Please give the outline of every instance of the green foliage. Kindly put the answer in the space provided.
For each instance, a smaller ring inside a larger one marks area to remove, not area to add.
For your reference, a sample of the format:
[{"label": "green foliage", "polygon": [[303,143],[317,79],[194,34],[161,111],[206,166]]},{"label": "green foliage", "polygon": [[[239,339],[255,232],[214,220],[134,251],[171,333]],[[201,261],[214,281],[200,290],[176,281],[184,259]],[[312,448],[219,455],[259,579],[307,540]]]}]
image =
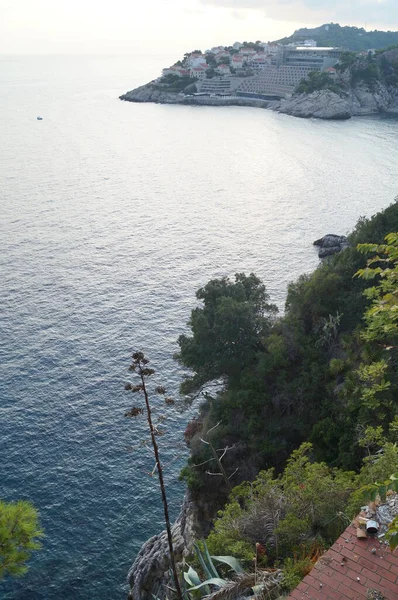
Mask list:
[{"label": "green foliage", "polygon": [[[258,570],[256,564],[254,573],[245,572],[238,560],[233,556],[210,556],[206,542],[204,541],[199,544],[195,544],[195,549],[200,569],[206,578],[202,583],[199,573],[191,567],[184,574],[185,581],[191,586],[186,591],[185,595],[187,599],[199,598],[204,595],[208,600],[217,598],[219,600],[231,600],[253,594],[257,597],[273,598],[280,588],[281,576],[281,571],[270,571]],[[220,566],[228,572],[223,578],[220,574],[219,570]],[[229,575],[232,570],[234,579],[226,579]],[[216,591],[211,592],[211,588],[217,588]],[[217,569],[214,562],[218,563]]]},{"label": "green foliage", "polygon": [[389,526],[386,536],[387,542],[388,542],[391,549],[394,550],[398,547],[398,517],[395,517],[394,519]]},{"label": "green foliage", "polygon": [[340,72],[343,72],[350,68],[356,62],[357,56],[355,52],[345,51],[340,56],[338,64],[336,66],[336,70]]},{"label": "green foliage", "polygon": [[207,540],[210,552],[215,552],[222,548],[228,552],[234,552],[239,559],[248,560],[250,556],[250,549],[258,542],[265,546],[269,561],[280,560],[290,556],[293,551],[299,552],[316,541],[317,545],[322,547],[332,542],[347,525],[347,518],[342,514],[356,485],[356,475],[352,473],[329,468],[325,463],[312,463],[309,456],[312,449],[311,445],[306,443],[293,453],[283,474],[275,478],[272,470],[260,472],[253,483],[246,482],[234,488],[230,496],[230,501],[220,513]]},{"label": "green foliage", "polygon": [[18,577],[26,573],[28,569],[27,562],[30,558],[32,552],[41,548],[40,538],[44,535],[40,527],[38,513],[34,506],[29,502],[20,500],[20,501],[8,503],[0,500],[0,580],[9,575],[13,577]]},{"label": "green foliage", "polygon": [[286,558],[283,564],[284,581],[283,582],[283,589],[289,592],[295,589],[306,575],[312,570],[314,563],[310,556],[305,556],[302,558]]},{"label": "green foliage", "polygon": [[[233,489],[228,502],[219,513],[207,541],[211,552],[220,555],[228,553],[251,565],[256,542],[264,546],[263,564],[284,566],[288,590],[301,577],[323,549],[334,542],[363,503],[362,485],[374,492],[376,482],[382,482],[398,471],[398,412],[396,404],[398,349],[397,283],[398,273],[398,233],[388,233],[398,230],[398,202],[370,219],[361,218],[349,239],[351,246],[322,264],[312,274],[303,276],[289,286],[285,315],[274,322],[264,310],[269,298],[257,277],[246,290],[242,281],[214,280],[198,292],[204,306],[193,311],[191,321],[193,336],[182,341],[181,348],[186,342],[184,364],[196,369],[196,384],[223,372],[228,375],[226,389],[207,405],[206,429],[221,421],[214,447],[233,447],[232,459],[225,455],[225,468],[230,472],[237,467],[240,480],[253,480],[258,469],[262,469],[253,482],[245,481]],[[207,475],[197,466],[208,459],[192,444],[191,477],[194,471],[204,486],[208,485]],[[397,542],[398,524],[391,526],[391,545]],[[240,325],[238,338],[231,323]],[[387,484],[383,484],[381,495],[387,492]]]},{"label": "green foliage", "polygon": [[177,75],[171,73],[166,75],[161,78],[158,84],[154,85],[154,88],[165,92],[174,93],[179,93],[185,90],[189,86],[193,85],[197,80],[197,78],[192,78],[189,76],[185,76],[181,77]]},{"label": "green foliage", "polygon": [[200,474],[197,469],[193,467],[189,463],[183,467],[180,472],[179,479],[180,481],[184,481],[189,489],[193,492],[197,492],[202,488],[203,484],[203,478],[201,478]]},{"label": "green foliage", "polygon": [[363,339],[387,342],[389,340],[394,344],[398,337],[398,233],[389,233],[385,239],[387,244],[358,244],[358,250],[364,254],[375,254],[367,262],[366,268],[358,270],[357,275],[367,280],[379,277],[377,285],[367,289],[365,295],[372,303],[365,314],[365,320],[368,325]]},{"label": "green foliage", "polygon": [[361,82],[368,83],[371,89],[372,89],[376,81],[380,80],[380,73],[378,65],[375,61],[367,61],[368,64],[364,64],[364,62],[359,60],[351,68],[351,82],[354,86]]},{"label": "green foliage", "polygon": [[[388,277],[376,275],[376,279],[354,277],[356,272],[367,267],[366,256],[356,248],[357,244],[386,245],[384,239],[390,230],[398,231],[398,202],[370,219],[360,219],[349,239],[351,246],[322,264],[311,274],[302,276],[288,287],[285,316],[274,321],[265,313],[266,324],[254,333],[253,325],[262,315],[260,309],[249,309],[250,319],[244,319],[246,308],[257,303],[256,298],[237,302],[239,284],[217,280],[204,288],[202,306],[193,311],[191,326],[194,336],[179,339],[184,351],[184,363],[195,370],[195,376],[184,384],[185,392],[199,386],[205,380],[227,371],[226,389],[209,403],[206,415],[208,428],[221,421],[213,442],[217,448],[235,445],[236,449],[225,457],[225,468],[229,474],[238,469],[236,479],[253,479],[258,471],[273,466],[278,473],[283,469],[291,452],[306,440],[311,440],[315,459],[333,466],[358,471],[368,448],[358,444],[367,426],[381,427],[386,442],[393,442],[393,431],[390,426],[396,416],[397,362],[394,338],[384,326],[377,328],[378,338],[369,337],[370,326],[364,315],[368,309],[373,309],[372,291],[364,295],[365,290],[381,283],[390,285]],[[207,467],[194,467],[207,460],[200,445],[191,446],[192,456],[189,477],[196,487],[212,485],[205,472]],[[240,338],[248,345],[230,350],[226,336],[217,339],[219,328],[232,334],[237,321],[247,328]],[[391,263],[374,263],[373,267],[393,268]],[[384,295],[392,291],[387,290],[374,300],[384,301]],[[223,321],[215,328],[215,319],[222,315]],[[253,289],[262,289],[258,279]],[[387,312],[376,312],[379,320]],[[218,312],[221,303],[226,310]]]},{"label": "green foliage", "polygon": [[345,367],[345,363],[343,359],[333,358],[330,362],[330,371],[333,376],[336,376],[344,372]]},{"label": "green foliage", "polygon": [[398,342],[398,233],[390,233],[385,238],[386,244],[358,244],[358,250],[363,254],[372,256],[367,261],[366,266],[357,271],[356,276],[367,282],[376,280],[376,284],[366,289],[364,295],[371,302],[364,314],[366,327],[361,336],[365,343],[366,352],[362,352],[361,361],[355,373],[358,379],[357,389],[351,401],[351,405],[360,407],[363,422],[373,417],[373,426],[380,425],[386,432],[389,425],[398,415],[395,398],[397,381],[397,371],[396,367]]},{"label": "green foliage", "polygon": [[316,91],[323,90],[328,90],[340,95],[341,95],[343,91],[342,87],[338,84],[334,82],[329,73],[325,72],[317,72],[315,71],[308,74],[307,78],[302,79],[298,86],[296,88],[295,92],[299,94],[310,94]]},{"label": "green foliage", "polygon": [[[387,473],[398,472],[398,446],[389,442],[379,447],[385,441],[381,432],[378,428],[367,428],[362,443],[369,448],[374,446],[375,453],[366,458],[359,474],[329,467],[324,463],[318,463],[311,460],[312,446],[307,442],[292,454],[283,473],[275,477],[273,470],[261,471],[253,482],[244,482],[232,490],[229,501],[219,513],[207,541],[210,552],[232,552],[248,566],[253,560],[253,547],[260,545],[265,551],[261,560],[268,566],[279,566],[284,572],[283,589],[292,590],[310,570],[315,562],[338,537],[358,512],[365,500],[374,499],[379,494],[384,501],[389,490],[398,491],[398,479],[393,476],[386,481]],[[390,530],[390,542],[392,546],[397,542],[398,523],[394,522]],[[385,481],[381,485],[374,481]]]},{"label": "green foliage", "polygon": [[277,311],[276,307],[268,303],[269,298],[260,280],[253,274],[247,276],[242,273],[236,275],[233,283],[227,277],[210,281],[205,287],[198,290],[196,297],[203,303],[203,307],[197,307],[192,312],[189,324],[192,332],[192,336],[181,335],[178,341],[180,348],[179,360],[197,373],[195,383],[199,385],[222,375],[234,375],[252,362],[257,351],[262,347],[265,334],[269,331],[272,315]]}]

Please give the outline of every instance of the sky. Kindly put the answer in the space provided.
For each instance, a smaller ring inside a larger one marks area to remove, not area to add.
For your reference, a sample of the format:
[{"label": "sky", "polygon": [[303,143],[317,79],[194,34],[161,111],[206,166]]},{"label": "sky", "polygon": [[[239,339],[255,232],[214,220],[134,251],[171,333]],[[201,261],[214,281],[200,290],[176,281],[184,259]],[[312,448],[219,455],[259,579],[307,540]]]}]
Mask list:
[{"label": "sky", "polygon": [[237,41],[273,40],[292,34],[295,29],[305,26],[311,27],[331,22],[373,29],[398,30],[398,0],[0,0],[0,54],[96,54],[149,53],[157,55],[163,52],[180,54],[198,48],[204,50],[214,45],[231,44]]}]

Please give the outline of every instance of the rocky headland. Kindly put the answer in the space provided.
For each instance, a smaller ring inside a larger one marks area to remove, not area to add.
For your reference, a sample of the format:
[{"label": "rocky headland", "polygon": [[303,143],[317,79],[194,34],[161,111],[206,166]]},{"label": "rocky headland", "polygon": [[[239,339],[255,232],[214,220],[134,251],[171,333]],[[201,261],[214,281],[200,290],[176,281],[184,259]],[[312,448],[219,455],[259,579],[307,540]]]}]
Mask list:
[{"label": "rocky headland", "polygon": [[120,97],[121,100],[138,103],[147,103],[145,102],[164,104],[170,104],[218,106],[249,106],[262,108],[266,108],[276,106],[277,102],[268,101],[256,99],[232,97],[226,98],[214,96],[200,96],[186,95],[183,93],[179,93],[163,91],[158,89],[154,81],[133,90],[127,92]]},{"label": "rocky headland", "polygon": [[300,94],[278,101],[238,97],[196,96],[179,93],[163,91],[153,81],[121,95],[120,100],[139,103],[180,104],[184,105],[231,106],[245,106],[270,109],[280,113],[302,118],[316,118],[328,120],[344,120],[356,116],[369,115],[382,113],[387,114],[398,114],[398,89],[392,86],[388,87],[380,82],[371,87],[364,85],[353,88],[343,97],[336,93],[329,90],[316,91],[310,94]]}]

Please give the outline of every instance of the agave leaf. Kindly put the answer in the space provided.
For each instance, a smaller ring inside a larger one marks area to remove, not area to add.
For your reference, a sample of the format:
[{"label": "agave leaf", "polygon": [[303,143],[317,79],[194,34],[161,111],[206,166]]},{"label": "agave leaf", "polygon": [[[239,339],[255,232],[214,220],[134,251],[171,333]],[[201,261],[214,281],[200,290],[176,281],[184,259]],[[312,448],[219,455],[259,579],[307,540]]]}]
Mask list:
[{"label": "agave leaf", "polygon": [[200,562],[205,574],[207,578],[219,577],[219,573],[217,571],[211,558],[207,548],[206,542],[203,540],[204,549],[204,553],[202,553],[198,545],[195,543],[195,549]]},{"label": "agave leaf", "polygon": [[191,586],[195,586],[200,584],[202,582],[201,581],[196,571],[190,566],[189,567],[188,572],[184,572],[184,578],[187,583]]},{"label": "agave leaf", "polygon": [[[195,550],[198,557],[200,563],[205,575],[208,579],[213,577],[215,575],[214,574],[209,568],[199,547],[195,542],[194,544]],[[218,577],[218,572],[216,576]]]},{"label": "agave leaf", "polygon": [[228,565],[238,574],[243,574],[244,570],[237,559],[235,557],[229,556],[211,556],[211,558],[219,562],[224,563]]},{"label": "agave leaf", "polygon": [[207,563],[212,574],[212,577],[216,577],[217,578],[219,577],[219,573],[218,573],[216,568],[209,553],[206,542],[204,540],[203,542],[204,546],[205,556]]},{"label": "agave leaf", "polygon": [[227,585],[229,581],[219,578],[220,577],[215,577],[207,580],[195,586],[188,589],[188,591],[193,591],[201,588],[208,585],[214,585],[218,587],[223,587]]}]

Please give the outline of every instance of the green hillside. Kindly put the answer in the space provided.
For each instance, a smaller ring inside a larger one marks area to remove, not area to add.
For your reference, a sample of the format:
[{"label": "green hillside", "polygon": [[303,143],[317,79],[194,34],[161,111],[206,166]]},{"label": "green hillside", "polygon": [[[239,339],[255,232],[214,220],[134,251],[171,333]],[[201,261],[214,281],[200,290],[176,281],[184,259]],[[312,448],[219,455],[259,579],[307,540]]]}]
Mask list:
[{"label": "green hillside", "polygon": [[390,31],[367,31],[362,28],[353,27],[330,23],[313,29],[307,28],[296,30],[292,36],[277,41],[284,44],[291,43],[298,43],[302,42],[306,39],[312,39],[316,40],[319,46],[337,46],[356,51],[371,49],[379,49],[386,48],[393,45],[398,44],[398,32]]}]

